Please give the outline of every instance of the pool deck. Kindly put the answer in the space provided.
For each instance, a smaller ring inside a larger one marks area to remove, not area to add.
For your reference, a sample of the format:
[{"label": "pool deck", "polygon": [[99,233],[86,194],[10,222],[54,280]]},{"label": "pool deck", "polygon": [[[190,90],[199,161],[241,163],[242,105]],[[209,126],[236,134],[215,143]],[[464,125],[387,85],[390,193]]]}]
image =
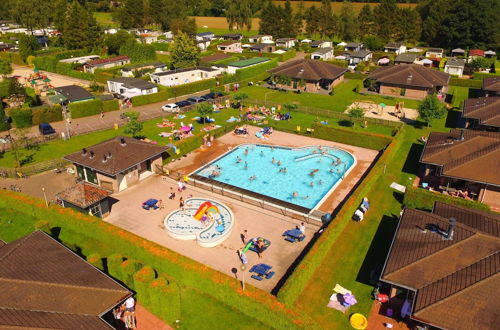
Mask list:
[{"label": "pool deck", "polygon": [[321,211],[326,212],[330,212],[338,206],[345,198],[369,167],[376,157],[378,153],[377,151],[319,139],[311,137],[297,135],[278,131],[274,131],[268,140],[258,139],[254,134],[262,128],[260,127],[246,125],[247,129],[250,134],[245,137],[235,135],[231,132],[215,140],[213,145],[209,148],[197,149],[186,156],[169,164],[167,169],[185,174],[191,173],[237,146],[241,144],[256,144],[277,145],[296,148],[308,146],[327,146],[340,148],[351,153],[356,158],[357,162],[346,177],[322,202],[317,208]]},{"label": "pool deck", "polygon": [[[174,180],[153,175],[138,184],[112,196],[116,201],[112,204],[110,215],[103,220],[131,232],[233,277],[231,270],[234,267],[239,269],[241,263],[236,251],[244,246],[239,236],[246,228],[250,238],[257,237],[263,237],[271,241],[271,245],[263,254],[263,258],[258,260],[257,253],[247,251],[248,268],[259,263],[265,263],[271,265],[276,273],[272,279],[259,281],[250,278],[251,273],[246,273],[246,283],[269,292],[273,289],[289,267],[296,259],[318,229],[317,225],[306,224],[306,239],[298,243],[289,243],[281,236],[284,231],[295,228],[299,222],[283,215],[223,196],[189,185],[182,195],[185,200],[191,195],[195,198],[206,198],[218,201],[227,206],[233,212],[235,223],[233,230],[227,239],[218,246],[210,248],[201,247],[193,240],[177,240],[169,236],[163,226],[164,217],[179,207],[179,195],[178,191],[174,200],[168,200],[170,188],[176,189],[177,185]],[[141,203],[149,198],[162,199],[164,208],[150,211],[142,209]],[[241,271],[237,272],[241,278]]]}]

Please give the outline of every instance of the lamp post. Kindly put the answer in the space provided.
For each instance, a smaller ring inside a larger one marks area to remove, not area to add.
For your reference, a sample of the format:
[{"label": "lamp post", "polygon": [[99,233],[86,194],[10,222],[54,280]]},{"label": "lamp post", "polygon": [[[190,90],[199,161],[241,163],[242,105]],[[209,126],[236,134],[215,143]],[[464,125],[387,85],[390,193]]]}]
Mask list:
[{"label": "lamp post", "polygon": [[245,264],[241,264],[240,269],[242,272],[242,288],[244,292],[245,289],[245,276],[246,266]]},{"label": "lamp post", "polygon": [[48,204],[47,196],[46,195],[45,189],[46,188],[42,187],[42,191],[43,193],[46,206],[48,208],[49,205]]}]

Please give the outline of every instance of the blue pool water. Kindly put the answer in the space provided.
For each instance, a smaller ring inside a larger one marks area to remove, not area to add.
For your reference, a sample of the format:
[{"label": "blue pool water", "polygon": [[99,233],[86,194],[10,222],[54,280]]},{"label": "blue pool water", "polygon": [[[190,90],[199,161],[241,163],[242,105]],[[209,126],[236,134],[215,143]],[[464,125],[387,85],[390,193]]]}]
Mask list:
[{"label": "blue pool water", "polygon": [[[214,180],[268,196],[307,208],[312,210],[353,165],[355,160],[350,153],[336,148],[314,146],[296,149],[258,145],[241,145],[225,155],[198,170],[196,174]],[[212,176],[213,172],[218,170],[217,165],[220,169],[220,176]],[[295,191],[298,195],[293,197]],[[284,174],[283,168],[287,168]],[[274,157],[275,163],[271,162]]]}]

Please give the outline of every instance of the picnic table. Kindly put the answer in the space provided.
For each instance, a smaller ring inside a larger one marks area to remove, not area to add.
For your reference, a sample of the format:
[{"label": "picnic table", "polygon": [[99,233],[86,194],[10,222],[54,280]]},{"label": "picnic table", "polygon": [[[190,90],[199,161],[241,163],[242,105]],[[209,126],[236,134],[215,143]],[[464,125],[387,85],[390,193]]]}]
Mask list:
[{"label": "picnic table", "polygon": [[149,199],[142,204],[142,208],[146,210],[150,210],[151,208],[156,209],[158,209],[157,202],[158,204],[158,200],[154,199]]},{"label": "picnic table", "polygon": [[250,270],[251,273],[256,273],[256,276],[255,274],[251,276],[253,278],[259,281],[263,280],[264,279],[269,279],[273,277],[275,273],[274,271],[270,271],[272,268],[272,266],[265,264],[258,264],[253,266]]},{"label": "picnic table", "polygon": [[285,235],[285,240],[291,242],[299,242],[305,239],[305,235],[298,229],[290,229],[292,230],[285,231],[283,234],[284,237]]}]

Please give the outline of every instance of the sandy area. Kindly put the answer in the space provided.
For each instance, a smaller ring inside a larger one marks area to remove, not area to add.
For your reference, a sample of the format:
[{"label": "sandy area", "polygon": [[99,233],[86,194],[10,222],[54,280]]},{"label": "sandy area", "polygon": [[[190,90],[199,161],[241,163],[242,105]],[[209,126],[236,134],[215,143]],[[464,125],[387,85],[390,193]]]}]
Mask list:
[{"label": "sandy area", "polygon": [[348,113],[348,110],[355,107],[360,107],[365,110],[365,117],[394,121],[399,121],[403,122],[414,121],[418,118],[418,111],[414,109],[406,108],[402,108],[402,112],[398,117],[396,114],[396,110],[395,106],[386,105],[383,109],[379,104],[366,102],[353,102],[347,109],[344,113]]},{"label": "sandy area", "polygon": [[[58,87],[70,85],[78,85],[84,87],[88,86],[90,82],[88,81],[75,78],[54,73],[43,71],[38,71],[41,73],[46,74],[51,81],[50,84],[55,87]],[[15,65],[14,63],[13,67],[13,71],[12,75],[21,76],[19,77],[28,78],[34,72],[32,67]],[[21,82],[24,82],[24,79],[20,79]]]}]

